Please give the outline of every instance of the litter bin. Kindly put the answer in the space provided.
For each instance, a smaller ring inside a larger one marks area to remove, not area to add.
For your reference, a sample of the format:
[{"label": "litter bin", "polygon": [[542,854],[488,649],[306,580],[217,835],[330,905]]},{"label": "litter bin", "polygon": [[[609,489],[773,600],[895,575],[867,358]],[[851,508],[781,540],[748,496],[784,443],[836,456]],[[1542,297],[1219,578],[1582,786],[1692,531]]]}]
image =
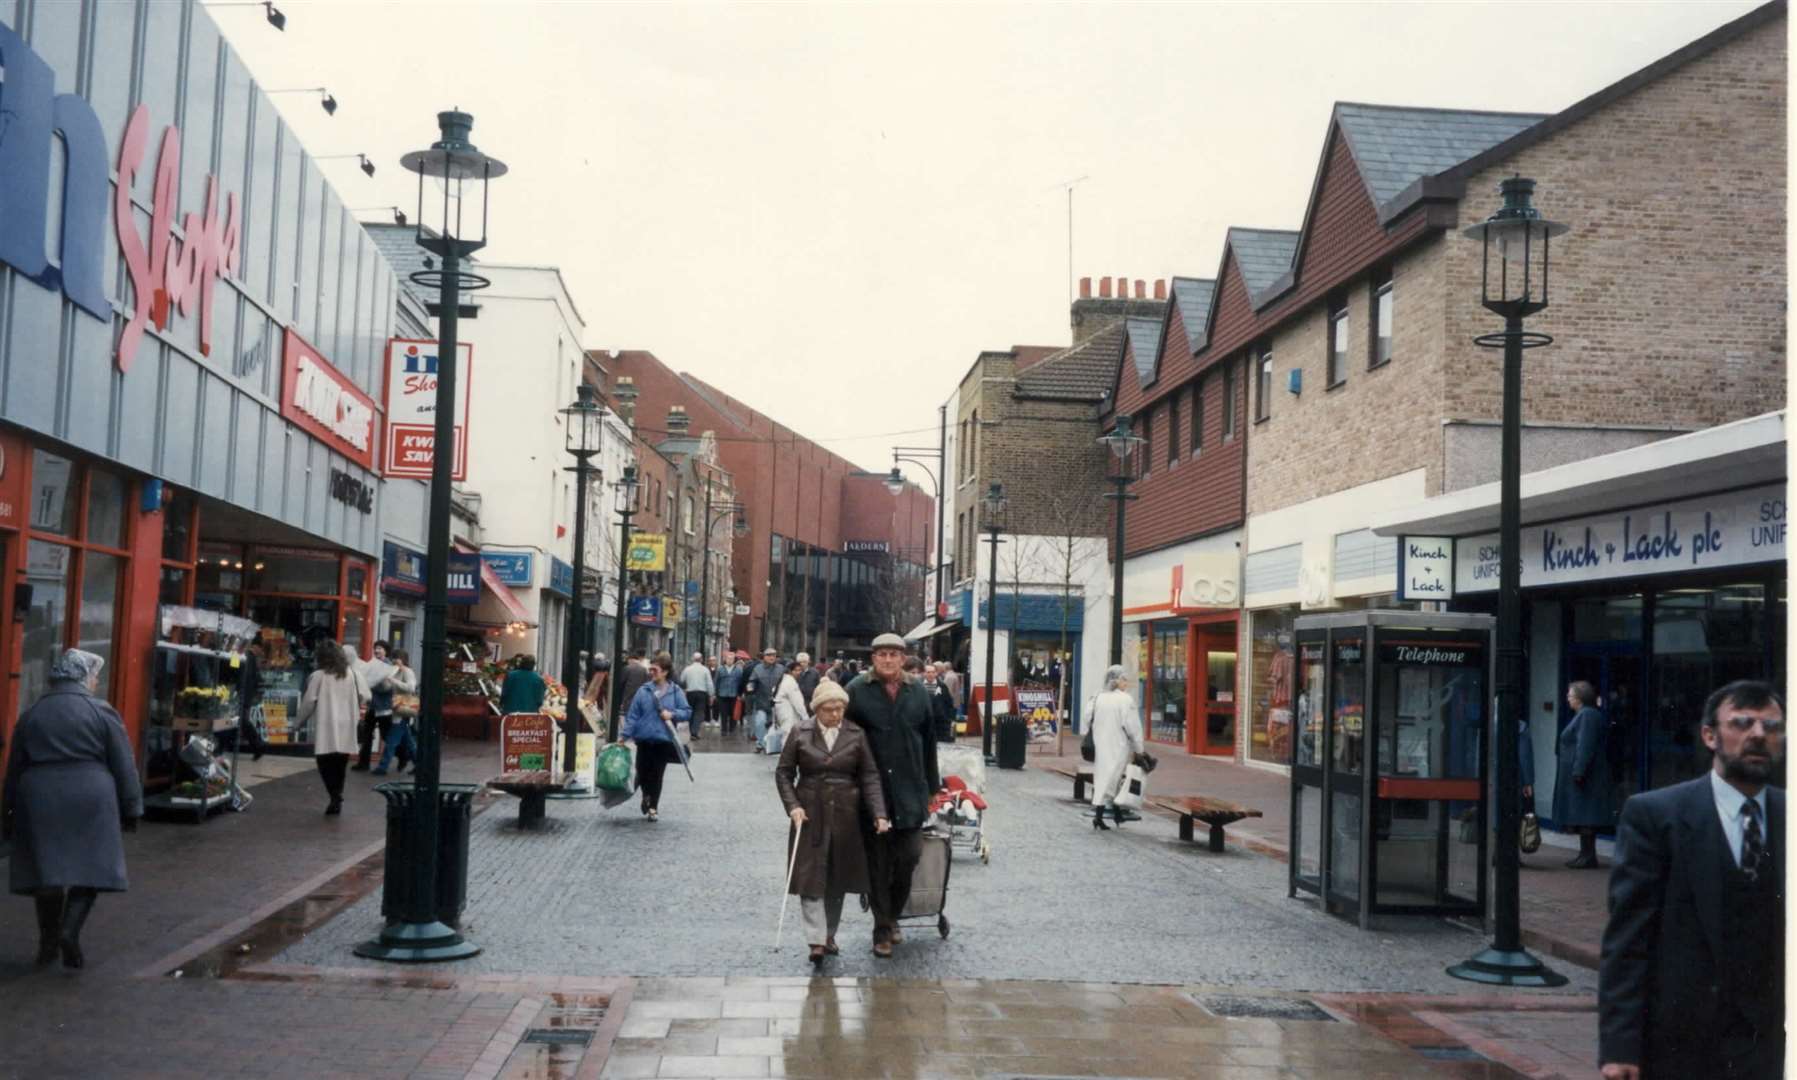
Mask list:
[{"label": "litter bin", "polygon": [[1007,714],[999,718],[997,732],[997,745],[996,754],[998,767],[1002,769],[1023,769],[1025,765],[1028,736],[1028,724],[1020,715]]},{"label": "litter bin", "polygon": [[[457,929],[467,898],[468,861],[472,799],[480,790],[480,785],[440,783],[438,797],[437,868],[435,879],[435,916],[444,924]],[[381,913],[390,922],[403,918],[411,899],[414,836],[412,825],[418,790],[412,781],[379,784],[375,789],[387,799],[385,869]]]}]

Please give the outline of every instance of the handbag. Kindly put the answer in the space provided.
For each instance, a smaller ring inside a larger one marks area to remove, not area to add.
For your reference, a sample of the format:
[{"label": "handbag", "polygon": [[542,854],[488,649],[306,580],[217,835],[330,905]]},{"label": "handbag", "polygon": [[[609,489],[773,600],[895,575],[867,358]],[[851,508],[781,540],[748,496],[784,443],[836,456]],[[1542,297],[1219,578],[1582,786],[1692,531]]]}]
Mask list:
[{"label": "handbag", "polygon": [[1087,762],[1095,762],[1096,751],[1093,735],[1089,727],[1080,742],[1080,751],[1082,759]]},{"label": "handbag", "polygon": [[1533,812],[1527,812],[1522,815],[1519,830],[1519,849],[1524,854],[1533,854],[1540,849],[1542,841],[1541,831],[1538,816]]},{"label": "handbag", "polygon": [[1146,773],[1141,766],[1132,762],[1126,767],[1123,784],[1114,801],[1115,806],[1130,809],[1140,809],[1144,804]]}]

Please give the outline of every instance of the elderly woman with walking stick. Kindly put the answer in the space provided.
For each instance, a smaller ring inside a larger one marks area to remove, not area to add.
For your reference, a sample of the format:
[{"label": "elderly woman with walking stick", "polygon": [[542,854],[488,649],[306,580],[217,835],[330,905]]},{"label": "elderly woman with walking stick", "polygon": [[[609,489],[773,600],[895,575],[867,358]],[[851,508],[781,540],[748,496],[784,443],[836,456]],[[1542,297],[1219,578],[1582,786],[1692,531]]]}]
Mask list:
[{"label": "elderly woman with walking stick", "polygon": [[868,867],[861,826],[862,813],[873,819],[876,833],[886,833],[891,826],[885,815],[885,797],[871,747],[859,726],[843,719],[849,696],[837,683],[821,680],[812,697],[813,718],[797,723],[783,748],[775,774],[776,787],[791,822],[788,894],[799,896],[811,963],[816,966],[839,951],[835,939],[846,894],[868,891]]}]

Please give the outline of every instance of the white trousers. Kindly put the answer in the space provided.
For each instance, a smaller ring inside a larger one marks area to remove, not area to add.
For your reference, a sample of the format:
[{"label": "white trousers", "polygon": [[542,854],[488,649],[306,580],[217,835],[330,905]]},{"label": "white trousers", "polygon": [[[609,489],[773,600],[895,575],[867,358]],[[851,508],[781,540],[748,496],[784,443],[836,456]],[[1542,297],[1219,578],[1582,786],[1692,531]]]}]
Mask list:
[{"label": "white trousers", "polygon": [[834,936],[839,926],[845,898],[843,893],[822,897],[800,897],[801,916],[808,945],[823,945]]}]

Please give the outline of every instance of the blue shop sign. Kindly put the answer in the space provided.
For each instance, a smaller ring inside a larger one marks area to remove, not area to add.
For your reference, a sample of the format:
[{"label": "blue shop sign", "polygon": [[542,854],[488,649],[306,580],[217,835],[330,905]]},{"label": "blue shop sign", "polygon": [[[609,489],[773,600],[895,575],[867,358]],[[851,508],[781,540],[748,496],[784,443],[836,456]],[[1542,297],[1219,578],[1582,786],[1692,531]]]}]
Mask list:
[{"label": "blue shop sign", "polygon": [[949,601],[950,613],[951,618],[960,620],[964,625],[971,626],[973,606],[972,601],[972,591],[968,588],[953,593]]},{"label": "blue shop sign", "polygon": [[[1083,630],[1083,598],[1078,596],[1064,598],[1058,595],[1025,594],[1018,596],[1002,592],[997,598],[997,628],[1040,633],[1044,632],[1078,634]],[[979,606],[981,629],[985,626],[991,605],[983,601]]]},{"label": "blue shop sign", "polygon": [[532,552],[494,552],[482,551],[479,558],[488,565],[502,584],[513,587],[529,587],[533,581],[533,571]]},{"label": "blue shop sign", "polygon": [[424,596],[426,589],[425,575],[426,559],[422,552],[388,541],[383,546],[381,589],[385,592],[408,596]]},{"label": "blue shop sign", "polygon": [[571,597],[573,593],[574,571],[570,564],[552,556],[549,582],[548,586],[549,590],[565,597]]},{"label": "blue shop sign", "polygon": [[481,560],[478,554],[457,552],[448,555],[447,600],[450,604],[469,605],[477,603],[480,597],[480,576]]},{"label": "blue shop sign", "polygon": [[630,598],[628,606],[628,616],[630,624],[660,628],[662,623],[661,614],[661,598],[657,596],[639,596]]}]

